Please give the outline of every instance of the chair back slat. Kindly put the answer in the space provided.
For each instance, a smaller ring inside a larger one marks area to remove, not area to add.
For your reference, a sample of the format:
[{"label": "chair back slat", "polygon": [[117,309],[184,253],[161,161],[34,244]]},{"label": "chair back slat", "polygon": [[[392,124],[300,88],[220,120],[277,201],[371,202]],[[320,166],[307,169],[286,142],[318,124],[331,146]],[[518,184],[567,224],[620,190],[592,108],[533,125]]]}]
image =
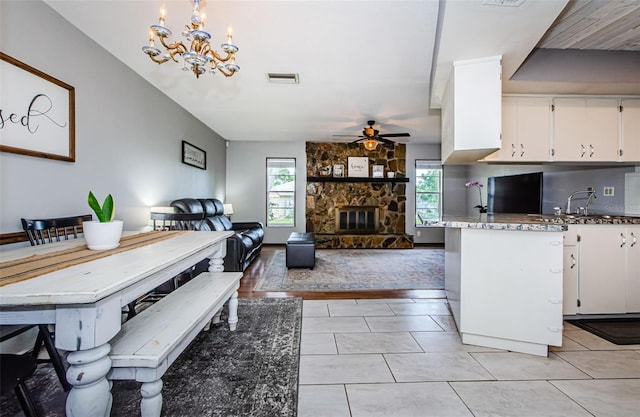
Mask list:
[{"label": "chair back slat", "polygon": [[165,231],[170,230],[197,230],[204,218],[204,213],[169,213],[151,212],[150,216],[153,222],[153,226],[154,230],[161,230]]},{"label": "chair back slat", "polygon": [[74,216],[61,218],[43,219],[21,219],[23,228],[32,246],[56,242],[60,241],[61,239],[68,240],[71,238],[78,238],[78,234],[82,231],[82,222],[92,220],[92,214]]}]

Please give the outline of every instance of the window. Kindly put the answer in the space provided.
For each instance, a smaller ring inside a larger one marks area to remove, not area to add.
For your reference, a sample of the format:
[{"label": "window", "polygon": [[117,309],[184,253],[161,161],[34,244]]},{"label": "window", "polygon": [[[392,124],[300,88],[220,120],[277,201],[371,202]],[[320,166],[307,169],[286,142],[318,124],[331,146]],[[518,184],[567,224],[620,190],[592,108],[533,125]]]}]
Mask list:
[{"label": "window", "polygon": [[295,158],[267,158],[267,227],[280,226],[295,226]]},{"label": "window", "polygon": [[441,203],[442,181],[442,167],[440,161],[424,160],[416,160],[416,214],[415,218],[416,226],[424,225],[441,219]]}]

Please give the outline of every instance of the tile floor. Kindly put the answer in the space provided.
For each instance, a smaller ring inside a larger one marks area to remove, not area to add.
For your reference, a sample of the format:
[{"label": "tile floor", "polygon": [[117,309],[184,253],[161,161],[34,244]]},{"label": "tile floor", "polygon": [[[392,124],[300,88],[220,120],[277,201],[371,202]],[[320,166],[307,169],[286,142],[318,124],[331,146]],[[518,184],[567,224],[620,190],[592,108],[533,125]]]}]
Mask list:
[{"label": "tile floor", "polygon": [[429,417],[469,416],[560,417],[587,416],[640,417],[640,345],[618,346],[566,323],[563,348],[553,348],[547,358],[461,344],[445,299],[404,299],[358,300],[305,300],[303,310],[298,417]]}]

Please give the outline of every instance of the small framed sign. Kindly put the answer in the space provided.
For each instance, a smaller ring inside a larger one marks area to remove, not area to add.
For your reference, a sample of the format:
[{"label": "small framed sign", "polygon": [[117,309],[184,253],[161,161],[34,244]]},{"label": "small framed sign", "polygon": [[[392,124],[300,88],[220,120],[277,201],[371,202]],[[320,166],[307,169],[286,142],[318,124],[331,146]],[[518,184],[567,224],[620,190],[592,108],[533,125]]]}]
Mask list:
[{"label": "small framed sign", "polygon": [[372,168],[372,177],[375,178],[383,178],[384,176],[384,165],[373,165]]},{"label": "small framed sign", "polygon": [[183,140],[182,143],[182,162],[188,165],[190,165],[201,169],[206,170],[206,152],[203,150]]},{"label": "small framed sign", "polygon": [[348,157],[348,177],[369,177],[369,157]]},{"label": "small framed sign", "polygon": [[336,164],[334,165],[333,166],[333,175],[334,177],[338,177],[340,178],[344,176],[344,165],[340,164]]}]

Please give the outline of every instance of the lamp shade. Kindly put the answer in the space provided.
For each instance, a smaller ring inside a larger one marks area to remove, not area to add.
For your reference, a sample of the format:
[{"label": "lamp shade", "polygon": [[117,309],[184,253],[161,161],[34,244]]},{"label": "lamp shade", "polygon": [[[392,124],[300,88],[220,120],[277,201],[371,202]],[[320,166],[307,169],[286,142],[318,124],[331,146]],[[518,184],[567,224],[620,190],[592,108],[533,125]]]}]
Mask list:
[{"label": "lamp shade", "polygon": [[224,212],[223,214],[228,216],[234,214],[234,212],[232,204],[224,204]]}]

